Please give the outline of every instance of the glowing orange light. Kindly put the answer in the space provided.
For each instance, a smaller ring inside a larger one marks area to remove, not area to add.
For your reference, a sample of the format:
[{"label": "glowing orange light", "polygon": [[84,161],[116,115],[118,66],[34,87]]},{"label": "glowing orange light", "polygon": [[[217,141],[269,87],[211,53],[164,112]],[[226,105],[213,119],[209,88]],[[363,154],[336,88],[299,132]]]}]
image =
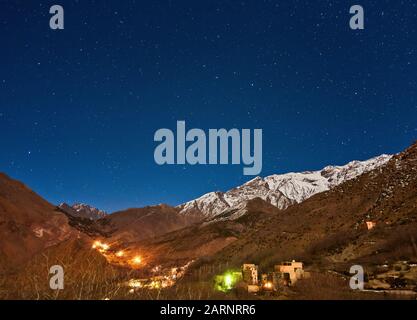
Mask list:
[{"label": "glowing orange light", "polygon": [[123,257],[124,256],[124,252],[121,250],[117,252],[116,255],[118,257]]},{"label": "glowing orange light", "polygon": [[110,246],[107,244],[103,243],[99,241],[95,241],[92,246],[93,249],[96,249],[101,252],[106,251],[110,249]]},{"label": "glowing orange light", "polygon": [[135,264],[140,264],[142,262],[142,258],[139,256],[137,256],[131,261]]},{"label": "glowing orange light", "polygon": [[101,243],[99,241],[95,241],[92,246],[93,249],[95,249],[101,246]]}]

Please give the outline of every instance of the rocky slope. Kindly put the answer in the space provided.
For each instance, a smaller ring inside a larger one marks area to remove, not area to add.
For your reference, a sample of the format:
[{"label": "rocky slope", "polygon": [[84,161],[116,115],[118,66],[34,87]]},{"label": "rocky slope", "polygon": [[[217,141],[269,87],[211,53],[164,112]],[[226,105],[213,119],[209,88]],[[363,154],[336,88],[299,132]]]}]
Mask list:
[{"label": "rocky slope", "polygon": [[192,224],[195,220],[191,217],[187,217],[179,214],[178,209],[165,205],[160,205],[141,208],[135,208],[122,211],[116,212],[99,221],[100,225],[104,227],[101,228],[110,235],[111,240],[125,243],[137,241],[162,235],[169,232],[183,228]]},{"label": "rocky slope", "polygon": [[66,216],[60,212],[56,211],[54,206],[43,199],[28,188],[23,184],[10,178],[4,174],[0,174],[0,272],[9,271],[13,271],[16,267],[20,266],[30,259],[35,254],[45,249],[68,239],[78,237],[78,232],[68,224],[68,220]]}]

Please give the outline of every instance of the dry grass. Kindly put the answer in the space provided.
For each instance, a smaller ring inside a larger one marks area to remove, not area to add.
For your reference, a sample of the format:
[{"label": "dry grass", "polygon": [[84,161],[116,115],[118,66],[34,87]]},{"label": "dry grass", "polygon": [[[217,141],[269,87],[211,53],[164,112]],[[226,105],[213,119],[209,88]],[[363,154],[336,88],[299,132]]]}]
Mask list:
[{"label": "dry grass", "polygon": [[[13,275],[8,275],[0,285],[0,299],[44,300],[55,299],[76,299],[80,300],[89,299],[95,300],[116,297],[121,289],[119,284],[125,277],[129,275],[126,271],[116,267],[110,266],[104,258],[93,250],[86,250],[81,242],[76,241],[74,242],[64,243],[37,256],[19,272]],[[64,290],[51,290],[49,284],[50,279],[52,275],[49,274],[50,267],[54,265],[59,265],[63,267],[64,271]]]},{"label": "dry grass", "polygon": [[350,290],[348,279],[329,273],[312,273],[311,278],[298,281],[294,288],[295,295],[291,297],[298,300],[365,300],[372,300],[391,299],[396,297],[386,295],[382,293],[365,292]]},{"label": "dry grass", "polygon": [[[162,300],[189,299],[193,300],[208,299],[227,299],[232,297],[215,291],[213,282],[210,274],[205,274],[210,270],[198,268],[186,278],[179,281],[174,287],[157,290],[142,289],[132,292],[126,284],[128,280],[142,278],[144,273],[139,270],[134,270],[109,265],[105,258],[93,250],[86,249],[84,244],[76,241],[60,245],[37,256],[22,270],[16,274],[0,277],[0,300],[8,300],[12,299],[23,300],[102,300],[106,299],[115,300]],[[64,290],[52,290],[49,286],[50,277],[49,270],[52,265],[61,265],[65,271],[64,280]],[[210,269],[214,272],[220,269]]]}]

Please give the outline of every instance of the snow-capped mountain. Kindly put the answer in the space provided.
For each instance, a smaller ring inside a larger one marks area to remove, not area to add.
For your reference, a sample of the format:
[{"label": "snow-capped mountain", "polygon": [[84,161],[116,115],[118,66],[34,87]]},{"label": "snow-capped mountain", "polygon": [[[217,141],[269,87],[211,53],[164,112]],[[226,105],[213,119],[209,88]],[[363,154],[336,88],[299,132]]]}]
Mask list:
[{"label": "snow-capped mountain", "polygon": [[71,206],[65,203],[63,203],[59,205],[60,209],[71,216],[84,218],[92,220],[97,220],[103,218],[107,216],[106,212],[85,204],[77,203]]},{"label": "snow-capped mountain", "polygon": [[344,182],[355,178],[364,173],[385,165],[393,156],[384,154],[383,155],[364,161],[353,161],[343,166],[329,166],[317,171],[309,171],[297,173],[291,173],[276,175],[272,175],[264,178],[258,177],[242,185],[226,192],[210,192],[197,199],[188,202],[179,206],[180,213],[186,215],[194,215],[199,216],[204,219],[212,219],[227,210],[239,208],[244,202],[258,197],[275,206],[280,209],[284,209],[295,203],[299,203],[318,193],[326,191]]}]

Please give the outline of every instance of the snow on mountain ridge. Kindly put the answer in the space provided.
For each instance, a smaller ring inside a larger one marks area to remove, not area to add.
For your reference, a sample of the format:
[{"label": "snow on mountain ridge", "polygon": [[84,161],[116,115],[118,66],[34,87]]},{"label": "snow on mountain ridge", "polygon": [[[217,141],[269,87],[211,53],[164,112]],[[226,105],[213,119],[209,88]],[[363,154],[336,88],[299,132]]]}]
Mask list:
[{"label": "snow on mountain ridge", "polygon": [[318,193],[326,191],[344,182],[355,178],[364,173],[385,165],[393,156],[384,154],[365,161],[352,161],[343,166],[329,166],[317,171],[307,171],[298,173],[292,172],[284,174],[274,175],[268,176],[264,178],[257,177],[239,186],[224,193],[219,191],[206,194],[201,197],[179,206],[181,214],[189,214],[200,215],[205,219],[212,219],[226,210],[232,209],[239,206],[242,202],[253,199],[258,197],[279,208],[284,209],[293,204],[301,202]]},{"label": "snow on mountain ridge", "polygon": [[211,192],[206,194],[195,200],[186,203],[182,205],[181,213],[194,214],[206,213],[210,213],[210,215],[215,216],[219,214],[230,207],[229,203],[224,200],[222,192]]}]

